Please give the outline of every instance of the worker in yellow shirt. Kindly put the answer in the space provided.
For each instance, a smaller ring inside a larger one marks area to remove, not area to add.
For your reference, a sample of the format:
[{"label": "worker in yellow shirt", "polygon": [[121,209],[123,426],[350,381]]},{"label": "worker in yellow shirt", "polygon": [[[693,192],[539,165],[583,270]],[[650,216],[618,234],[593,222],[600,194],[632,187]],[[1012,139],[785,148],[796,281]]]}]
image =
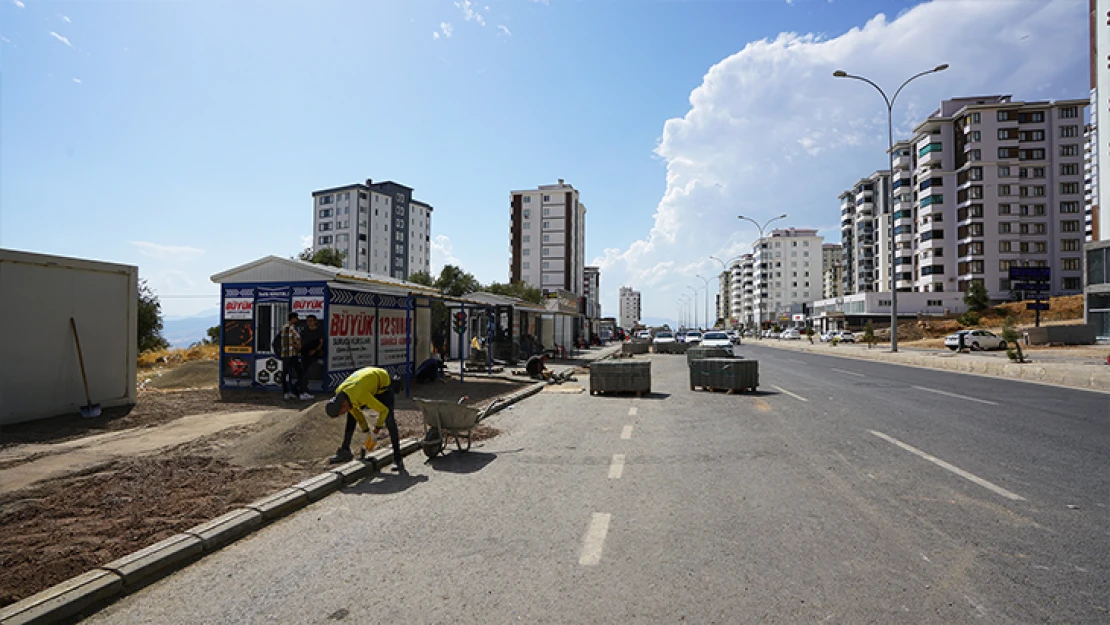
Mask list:
[{"label": "worker in yellow shirt", "polygon": [[374,434],[379,433],[383,424],[388,428],[394,455],[393,471],[404,472],[404,468],[397,426],[394,414],[394,394],[391,376],[386,370],[375,367],[366,367],[353,373],[339,385],[334,396],[325,406],[326,413],[331,417],[337,417],[346,413],[347,417],[343,442],[336,455],[329,458],[329,462],[338,463],[350,461],[353,457],[350,447],[356,423],[363,432],[369,432],[370,428],[362,411],[366,407],[379,415],[373,429]]}]

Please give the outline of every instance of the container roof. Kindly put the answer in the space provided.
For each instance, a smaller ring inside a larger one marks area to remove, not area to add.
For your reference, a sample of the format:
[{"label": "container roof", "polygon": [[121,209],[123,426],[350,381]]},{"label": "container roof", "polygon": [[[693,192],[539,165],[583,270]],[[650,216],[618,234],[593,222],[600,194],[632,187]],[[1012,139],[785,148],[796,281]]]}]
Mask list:
[{"label": "container roof", "polygon": [[211,276],[212,281],[219,284],[234,283],[258,283],[320,281],[334,282],[365,290],[372,289],[426,295],[438,295],[439,291],[432,287],[380,275],[312,263],[305,261],[270,255]]}]

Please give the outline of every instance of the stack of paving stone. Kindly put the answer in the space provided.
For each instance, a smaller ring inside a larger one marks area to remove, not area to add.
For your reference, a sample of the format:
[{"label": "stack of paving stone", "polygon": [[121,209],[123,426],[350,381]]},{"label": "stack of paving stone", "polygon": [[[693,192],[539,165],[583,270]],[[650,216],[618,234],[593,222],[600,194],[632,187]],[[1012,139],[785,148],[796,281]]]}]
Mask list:
[{"label": "stack of paving stone", "polygon": [[714,347],[690,346],[686,352],[688,364],[698,359],[713,358],[735,358],[732,347]]},{"label": "stack of paving stone", "polygon": [[590,368],[590,394],[603,393],[630,392],[640,396],[651,392],[651,361],[616,361],[608,360],[591,363]]},{"label": "stack of paving stone", "polygon": [[655,344],[654,347],[655,353],[660,354],[682,354],[687,352],[687,349],[691,346],[688,343],[675,341]]},{"label": "stack of paving stone", "polygon": [[649,352],[650,343],[643,340],[637,340],[630,342],[622,343],[622,353],[626,355],[641,354],[645,354]]},{"label": "stack of paving stone", "polygon": [[690,384],[691,391],[698,387],[712,391],[719,390],[726,390],[730,392],[750,390],[755,391],[758,386],[758,361],[733,358],[702,358],[689,362]]}]

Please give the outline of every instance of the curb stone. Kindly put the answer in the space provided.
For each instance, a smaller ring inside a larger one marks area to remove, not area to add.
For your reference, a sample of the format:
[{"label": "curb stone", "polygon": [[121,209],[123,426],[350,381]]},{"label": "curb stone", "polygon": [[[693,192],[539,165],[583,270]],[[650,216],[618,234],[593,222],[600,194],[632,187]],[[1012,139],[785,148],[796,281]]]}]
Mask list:
[{"label": "curb stone", "polygon": [[[59,622],[94,607],[103,606],[126,591],[157,575],[167,574],[198,557],[222,548],[274,521],[321,499],[347,485],[376,473],[378,469],[392,464],[393,456],[391,447],[370,453],[365,461],[354,460],[281,490],[114,561],[69,579],[20,601],[0,609],[0,625],[36,625]],[[494,414],[539,392],[548,384],[539,381],[507,396],[490,414]],[[401,441],[402,457],[407,456],[423,448],[421,438],[408,438]]]}]

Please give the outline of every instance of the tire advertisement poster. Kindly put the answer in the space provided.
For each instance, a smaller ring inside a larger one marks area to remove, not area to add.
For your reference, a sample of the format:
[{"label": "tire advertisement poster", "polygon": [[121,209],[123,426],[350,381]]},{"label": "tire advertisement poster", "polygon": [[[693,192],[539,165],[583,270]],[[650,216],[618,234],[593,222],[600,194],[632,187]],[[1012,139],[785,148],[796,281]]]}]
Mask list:
[{"label": "tire advertisement poster", "polygon": [[328,332],[328,371],[335,371],[357,369],[375,364],[375,327],[376,317],[374,309],[355,306],[333,304],[329,309]]}]

